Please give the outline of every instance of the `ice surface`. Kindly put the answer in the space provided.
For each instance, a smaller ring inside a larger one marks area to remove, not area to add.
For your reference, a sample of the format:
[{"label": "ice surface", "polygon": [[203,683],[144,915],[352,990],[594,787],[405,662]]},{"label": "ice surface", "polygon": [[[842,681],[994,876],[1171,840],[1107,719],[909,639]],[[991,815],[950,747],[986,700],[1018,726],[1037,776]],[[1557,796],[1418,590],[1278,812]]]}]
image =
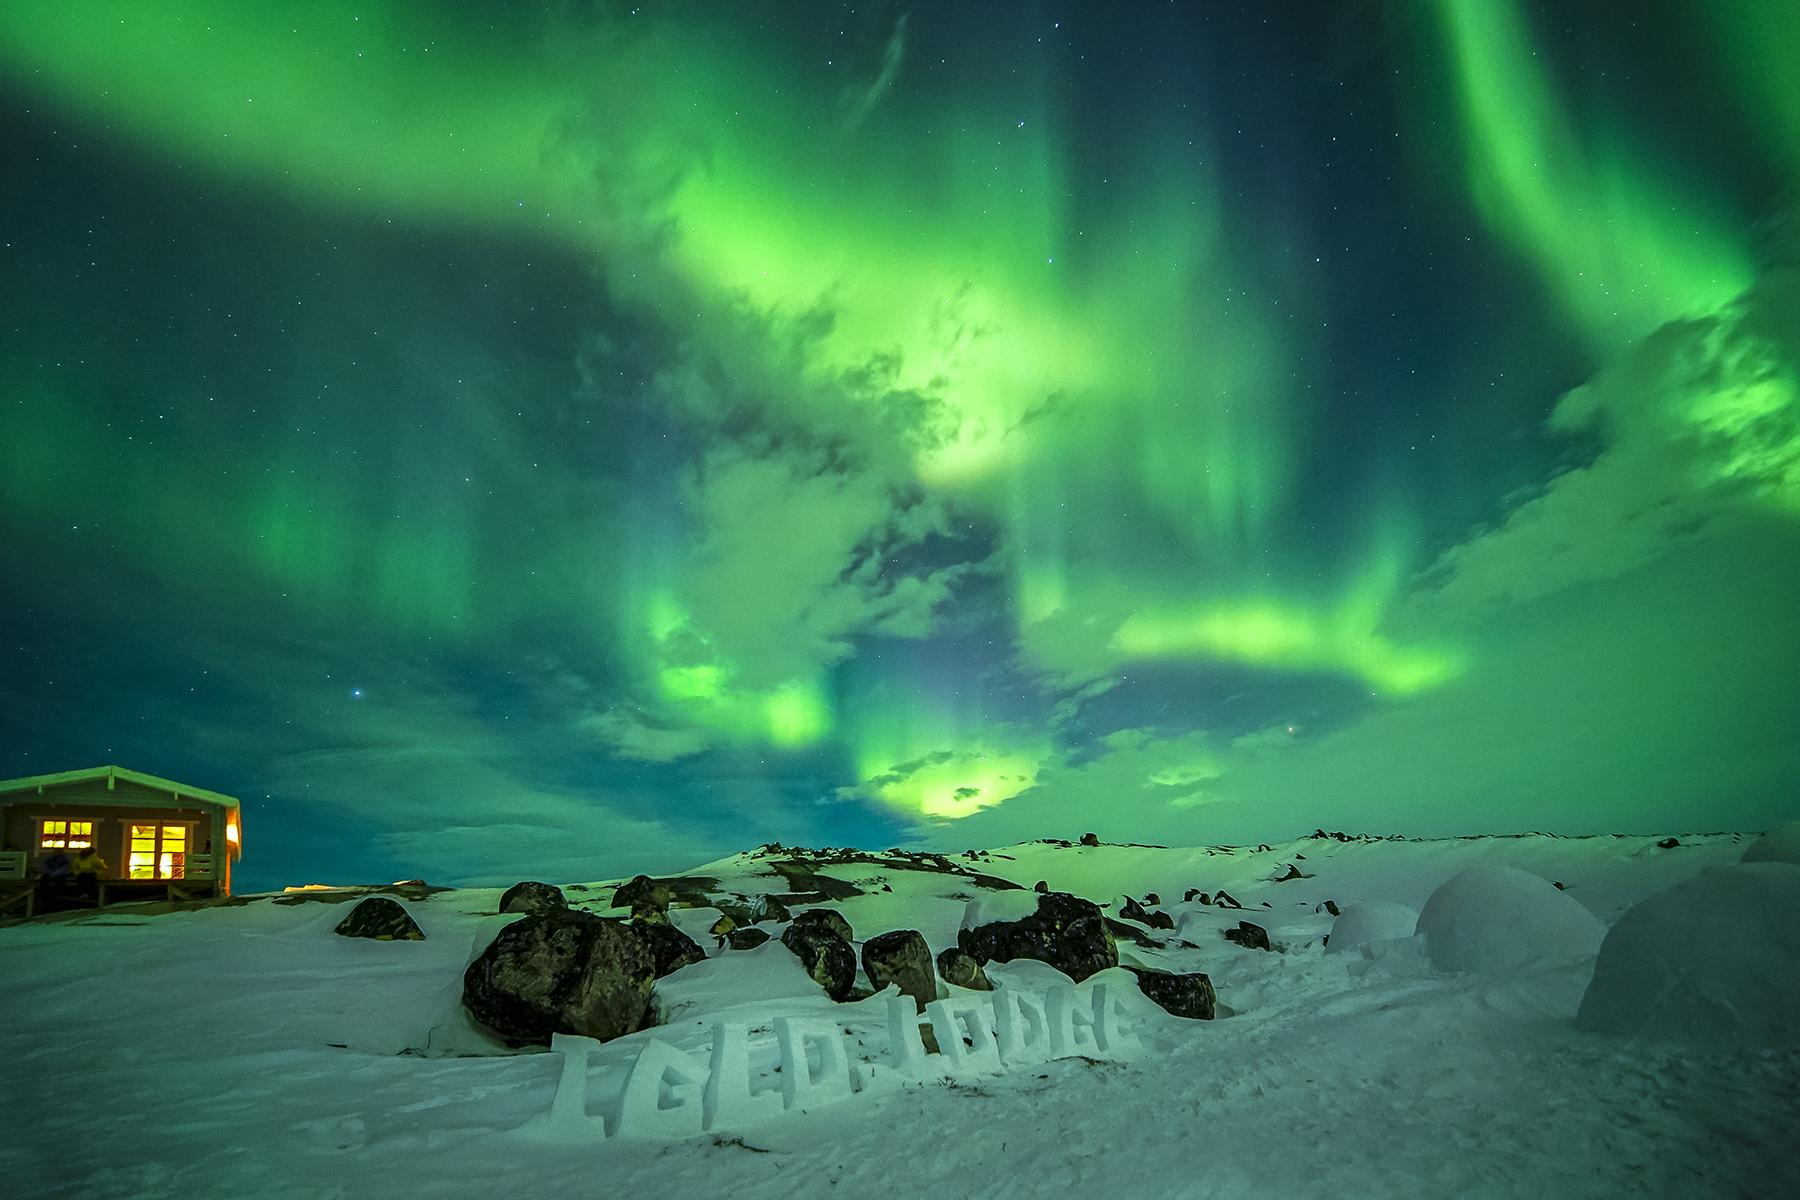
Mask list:
[{"label": "ice surface", "polygon": [[1639,902],[1625,913],[1606,937],[1576,1021],[1583,1029],[1679,1041],[1756,1046],[1800,1047],[1800,864],[1766,861],[1708,869],[1688,882]]},{"label": "ice surface", "polygon": [[1466,870],[1441,885],[1427,901],[1418,918],[1416,932],[1425,936],[1427,955],[1439,971],[1490,973],[1511,972],[1536,964],[1592,958],[1606,934],[1606,926],[1573,897],[1539,877],[1512,867],[1494,866]]},{"label": "ice surface", "polygon": [[1377,900],[1353,904],[1343,909],[1332,925],[1326,953],[1345,953],[1373,942],[1412,937],[1416,930],[1419,914],[1406,905]]}]

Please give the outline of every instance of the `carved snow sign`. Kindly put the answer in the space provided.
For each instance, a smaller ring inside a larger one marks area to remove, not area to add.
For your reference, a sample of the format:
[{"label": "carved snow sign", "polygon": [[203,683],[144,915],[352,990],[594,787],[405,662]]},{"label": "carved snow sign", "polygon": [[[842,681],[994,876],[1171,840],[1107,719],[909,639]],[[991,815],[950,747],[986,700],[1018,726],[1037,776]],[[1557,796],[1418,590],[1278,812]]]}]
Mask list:
[{"label": "carved snow sign", "polygon": [[[712,1025],[710,1054],[700,1055],[650,1037],[626,1070],[617,1102],[608,1113],[589,1113],[587,1103],[591,1056],[602,1044],[586,1037],[555,1035],[551,1048],[562,1056],[561,1073],[550,1109],[530,1126],[551,1136],[676,1138],[755,1124],[784,1113],[842,1102],[887,1082],[988,1075],[1064,1057],[1125,1058],[1142,1044],[1104,982],[1081,986],[1055,985],[1040,995],[1004,986],[986,994],[965,994],[927,1004],[925,1016],[940,1052],[928,1055],[912,998],[895,994],[885,1002],[885,1051],[853,1063],[845,1041],[853,1036],[837,1019],[821,1014],[775,1018],[762,1038],[754,1038],[747,1021],[722,1019]],[[766,1084],[753,1064],[753,1050],[765,1061],[773,1050],[775,1084]]]}]

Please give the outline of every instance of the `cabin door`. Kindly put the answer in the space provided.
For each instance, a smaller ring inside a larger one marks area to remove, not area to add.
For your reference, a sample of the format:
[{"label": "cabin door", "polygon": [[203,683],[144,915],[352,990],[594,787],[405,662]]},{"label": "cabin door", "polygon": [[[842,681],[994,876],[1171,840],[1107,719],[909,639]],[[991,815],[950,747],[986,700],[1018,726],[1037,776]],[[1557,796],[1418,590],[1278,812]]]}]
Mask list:
[{"label": "cabin door", "polygon": [[186,856],[190,849],[191,831],[186,824],[134,823],[129,826],[128,835],[127,876],[132,879],[180,879],[184,877]]}]

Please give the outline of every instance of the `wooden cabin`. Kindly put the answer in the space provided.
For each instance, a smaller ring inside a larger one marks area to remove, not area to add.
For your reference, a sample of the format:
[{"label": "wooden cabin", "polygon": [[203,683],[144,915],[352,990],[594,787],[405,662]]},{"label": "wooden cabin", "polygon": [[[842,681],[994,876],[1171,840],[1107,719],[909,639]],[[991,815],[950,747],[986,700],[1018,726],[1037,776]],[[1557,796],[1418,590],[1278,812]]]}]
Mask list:
[{"label": "wooden cabin", "polygon": [[87,903],[103,904],[149,899],[183,900],[230,895],[232,870],[242,846],[241,804],[236,798],[117,766],[102,767],[0,781],[0,915],[32,915],[40,900],[39,869],[45,859],[60,850],[73,859],[84,847],[96,847],[107,866]]}]

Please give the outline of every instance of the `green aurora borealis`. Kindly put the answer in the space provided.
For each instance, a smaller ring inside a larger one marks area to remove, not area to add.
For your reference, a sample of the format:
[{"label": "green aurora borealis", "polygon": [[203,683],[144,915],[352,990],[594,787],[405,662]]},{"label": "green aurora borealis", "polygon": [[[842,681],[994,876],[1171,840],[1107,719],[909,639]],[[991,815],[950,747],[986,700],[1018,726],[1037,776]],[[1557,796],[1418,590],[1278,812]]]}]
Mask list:
[{"label": "green aurora borealis", "polygon": [[1391,832],[1749,828],[1795,813],[1800,762],[1800,222],[1800,10],[1779,0],[1655,0],[1624,30],[1599,6],[1467,0],[1159,10],[564,4],[18,2],[0,9],[0,90],[8,117],[0,515],[9,557],[4,703],[8,775],[116,761],[247,797],[252,872],[480,878],[533,864],[583,878],[777,841],[968,846],[1045,835],[1198,842],[1271,839],[1321,826]]}]

